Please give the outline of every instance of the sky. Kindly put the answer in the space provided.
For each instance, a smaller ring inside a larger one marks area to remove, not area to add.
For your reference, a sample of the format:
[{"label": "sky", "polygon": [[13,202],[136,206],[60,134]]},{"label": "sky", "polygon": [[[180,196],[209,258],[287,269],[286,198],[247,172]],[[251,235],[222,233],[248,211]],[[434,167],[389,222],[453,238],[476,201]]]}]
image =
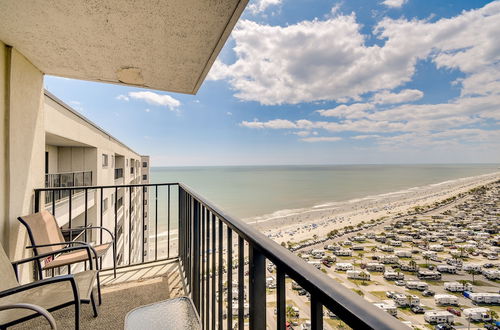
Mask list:
[{"label": "sky", "polygon": [[152,156],[152,166],[326,164],[471,163],[500,163],[500,1],[460,0],[437,1],[425,0],[346,0],[342,1],[314,0],[251,0],[196,96],[47,76],[44,87],[139,153]]}]

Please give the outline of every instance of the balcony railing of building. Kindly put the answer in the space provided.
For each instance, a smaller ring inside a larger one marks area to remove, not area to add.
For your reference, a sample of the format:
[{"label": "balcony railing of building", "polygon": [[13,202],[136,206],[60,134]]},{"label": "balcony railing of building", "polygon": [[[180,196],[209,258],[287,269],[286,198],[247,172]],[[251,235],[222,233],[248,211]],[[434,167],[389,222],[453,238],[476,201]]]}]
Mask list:
[{"label": "balcony railing of building", "polygon": [[115,176],[115,180],[119,179],[123,177],[123,168],[115,168],[114,172]]},{"label": "balcony railing of building", "polygon": [[[228,214],[182,183],[149,184],[58,188],[35,189],[35,212],[41,209],[40,201],[44,194],[54,194],[59,190],[66,190],[70,196],[75,189],[94,189],[99,196],[100,206],[96,219],[89,219],[89,212],[85,211],[83,226],[88,226],[90,222],[103,226],[103,197],[106,190],[112,190],[116,199],[118,189],[124,189],[125,206],[129,207],[128,218],[124,218],[124,225],[119,228],[115,199],[114,224],[107,227],[116,234],[118,230],[128,234],[128,245],[124,249],[118,268],[164,260],[177,259],[180,263],[186,287],[200,316],[204,329],[244,329],[247,318],[250,329],[265,329],[269,322],[276,322],[275,327],[280,330],[286,328],[286,298],[285,278],[290,277],[311,295],[310,313],[312,329],[323,329],[324,308],[334,313],[349,326],[355,329],[407,329],[406,325],[330,278],[291,252],[270,239],[250,225]],[[272,263],[276,268],[276,321],[266,320],[266,271],[266,263]],[[132,191],[138,191],[141,196],[142,207],[138,207],[132,219]],[[144,237],[148,222],[149,220],[149,237]],[[150,219],[146,221],[145,212],[151,214]],[[137,234],[143,239],[132,240]],[[85,233],[81,240],[89,241]],[[148,193],[149,205],[144,204]],[[103,241],[99,236],[92,239]],[[132,231],[141,229],[141,234]]]},{"label": "balcony railing of building", "polygon": [[[79,171],[77,172],[71,172],[55,173],[45,174],[45,188],[66,187],[92,186],[92,171]],[[58,201],[69,196],[68,190],[58,190],[56,194],[50,194],[46,195],[45,203],[51,203],[53,200],[57,202]],[[76,193],[82,192],[81,190],[72,192]]]}]

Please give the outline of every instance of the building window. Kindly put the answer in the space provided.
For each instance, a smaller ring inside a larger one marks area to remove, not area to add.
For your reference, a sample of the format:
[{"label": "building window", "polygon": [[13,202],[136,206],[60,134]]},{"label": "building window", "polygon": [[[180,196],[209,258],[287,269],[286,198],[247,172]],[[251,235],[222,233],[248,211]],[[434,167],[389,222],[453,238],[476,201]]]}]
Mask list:
[{"label": "building window", "polygon": [[148,163],[146,162],[141,163],[144,164],[141,166],[146,167],[148,166]]},{"label": "building window", "polygon": [[143,175],[142,178],[143,180],[147,180],[147,175]]},{"label": "building window", "polygon": [[103,201],[103,212],[106,212],[108,208],[108,198],[105,198]]},{"label": "building window", "polygon": [[103,167],[107,167],[108,165],[108,155],[106,154],[102,154],[102,165]]}]

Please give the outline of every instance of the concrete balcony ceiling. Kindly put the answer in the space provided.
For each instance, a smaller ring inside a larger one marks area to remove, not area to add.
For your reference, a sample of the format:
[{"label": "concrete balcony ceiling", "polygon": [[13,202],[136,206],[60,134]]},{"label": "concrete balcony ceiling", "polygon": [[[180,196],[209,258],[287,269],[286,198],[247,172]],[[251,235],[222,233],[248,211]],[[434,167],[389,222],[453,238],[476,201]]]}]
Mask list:
[{"label": "concrete balcony ceiling", "polygon": [[44,73],[57,76],[138,86],[167,91],[192,94],[196,93],[249,0],[177,0],[159,1],[155,0],[135,1],[111,0],[102,1],[66,0],[30,0],[26,1],[6,0],[0,2],[0,40],[16,48]]}]

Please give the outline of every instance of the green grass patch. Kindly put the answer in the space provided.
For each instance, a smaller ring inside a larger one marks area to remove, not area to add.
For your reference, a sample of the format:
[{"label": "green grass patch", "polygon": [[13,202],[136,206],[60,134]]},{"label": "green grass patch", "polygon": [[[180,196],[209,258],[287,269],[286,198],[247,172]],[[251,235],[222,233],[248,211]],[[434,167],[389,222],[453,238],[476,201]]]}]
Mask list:
[{"label": "green grass patch", "polygon": [[370,295],[371,294],[382,300],[388,299],[386,295],[386,292],[384,291],[370,291]]},{"label": "green grass patch", "polygon": [[347,325],[343,321],[334,319],[326,318],[328,319],[323,320],[334,329],[352,329]]},{"label": "green grass patch", "polygon": [[350,289],[359,295],[363,297],[364,296],[364,292],[362,290],[356,289],[352,288],[354,289]]}]

